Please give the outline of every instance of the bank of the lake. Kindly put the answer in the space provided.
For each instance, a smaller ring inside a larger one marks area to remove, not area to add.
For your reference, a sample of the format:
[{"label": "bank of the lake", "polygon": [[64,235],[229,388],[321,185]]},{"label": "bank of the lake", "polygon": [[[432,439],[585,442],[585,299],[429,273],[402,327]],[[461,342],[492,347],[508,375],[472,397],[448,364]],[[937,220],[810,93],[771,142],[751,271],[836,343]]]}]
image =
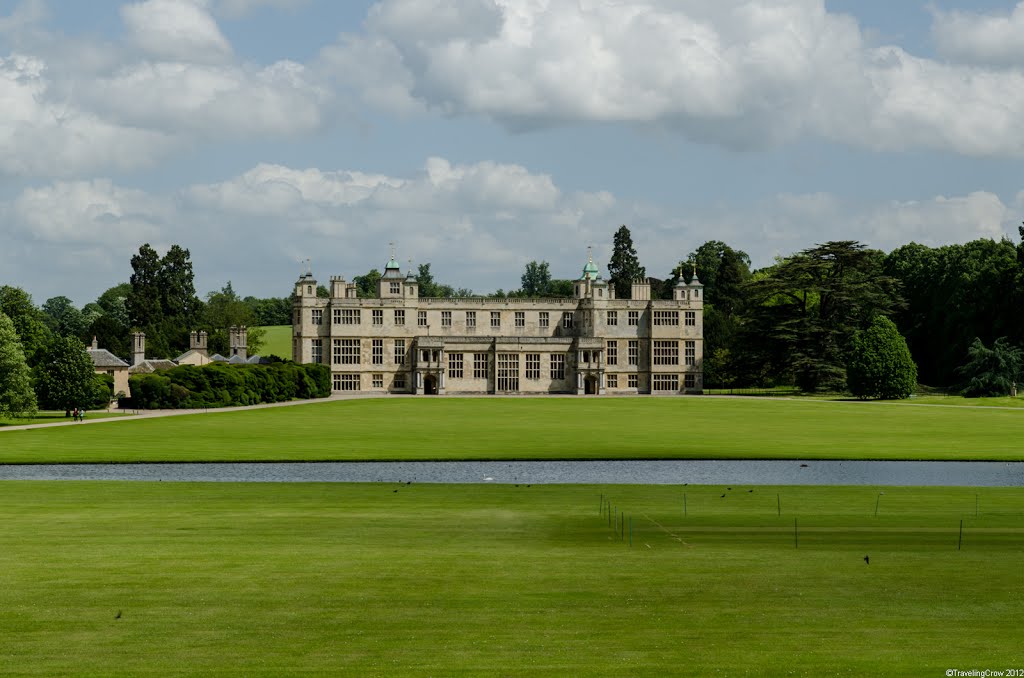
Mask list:
[{"label": "bank of the lake", "polygon": [[668,486],[475,485],[306,483],[237,483],[1,482],[0,509],[4,538],[0,561],[5,583],[0,589],[0,665],[21,675],[443,675],[829,675],[841,666],[852,675],[939,675],[951,667],[1013,667],[1020,656],[1020,631],[1012,619],[1024,603],[1019,569],[1024,549],[1024,493],[1015,488],[890,488],[881,497],[874,488],[834,487],[685,488]]},{"label": "bank of the lake", "polygon": [[312,403],[300,406],[136,419],[91,425],[0,432],[0,463],[215,461],[282,461],[587,459],[831,459],[1024,461],[1024,411],[992,408],[920,407],[875,403],[697,397],[677,398],[634,397],[628,398],[384,398]]}]

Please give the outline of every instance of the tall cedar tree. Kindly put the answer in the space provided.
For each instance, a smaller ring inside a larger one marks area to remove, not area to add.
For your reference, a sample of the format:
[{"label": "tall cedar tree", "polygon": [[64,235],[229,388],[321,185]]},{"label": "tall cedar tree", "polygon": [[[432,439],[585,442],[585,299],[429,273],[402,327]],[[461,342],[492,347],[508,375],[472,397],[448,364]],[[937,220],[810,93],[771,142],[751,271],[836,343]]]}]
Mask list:
[{"label": "tall cedar tree", "polygon": [[29,369],[13,321],[6,315],[0,312],[0,417],[29,416],[36,412],[36,397],[32,387]]},{"label": "tall cedar tree", "polygon": [[148,243],[141,246],[138,253],[131,258],[132,275],[129,282],[131,289],[126,298],[126,307],[129,323],[132,328],[155,328],[163,320],[163,308],[161,303],[160,278],[160,257]]},{"label": "tall cedar tree", "polygon": [[803,251],[777,264],[762,277],[746,284],[752,303],[748,319],[743,328],[747,358],[761,363],[775,379],[790,379],[803,391],[840,390],[846,386],[845,364],[850,340],[857,330],[865,328],[874,316],[890,314],[901,303],[897,281],[881,273],[882,254],[854,241],[832,241]]},{"label": "tall cedar tree", "polygon": [[202,305],[195,292],[193,273],[189,250],[173,244],[164,257],[160,258],[150,244],[144,244],[131,260],[133,271],[130,281],[131,289],[126,302],[131,327],[145,332],[147,337],[147,353],[152,356],[167,357],[186,348],[190,331],[196,327],[201,317]]},{"label": "tall cedar tree", "polygon": [[640,263],[628,228],[623,224],[614,234],[612,255],[607,267],[611,283],[614,287],[617,298],[628,299],[631,294],[632,281],[646,277],[646,270]]}]

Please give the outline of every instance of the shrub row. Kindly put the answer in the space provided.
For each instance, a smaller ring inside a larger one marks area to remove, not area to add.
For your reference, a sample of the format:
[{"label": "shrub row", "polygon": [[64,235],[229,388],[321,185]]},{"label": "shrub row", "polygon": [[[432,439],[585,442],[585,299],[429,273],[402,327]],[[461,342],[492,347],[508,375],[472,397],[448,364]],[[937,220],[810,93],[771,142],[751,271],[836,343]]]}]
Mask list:
[{"label": "shrub row", "polygon": [[262,365],[234,365],[215,363],[204,366],[185,365],[149,374],[132,376],[129,381],[132,396],[123,406],[139,409],[183,409],[250,405],[299,399],[326,397],[331,394],[330,371],[327,366],[317,364],[303,365],[285,361]]}]

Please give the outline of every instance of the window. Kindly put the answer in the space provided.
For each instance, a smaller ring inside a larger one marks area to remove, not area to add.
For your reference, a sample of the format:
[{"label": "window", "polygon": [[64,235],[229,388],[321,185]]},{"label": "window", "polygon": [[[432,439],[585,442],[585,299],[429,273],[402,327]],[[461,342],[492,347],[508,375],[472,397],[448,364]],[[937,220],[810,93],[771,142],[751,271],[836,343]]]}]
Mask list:
[{"label": "window", "polygon": [[618,318],[617,311],[608,311],[607,313],[606,324],[609,326],[617,326],[618,322]]},{"label": "window", "polygon": [[674,374],[654,374],[652,377],[652,389],[655,391],[679,391],[679,382],[678,375]]},{"label": "window", "polygon": [[550,378],[554,380],[565,380],[565,356],[562,354],[551,354],[550,373]]},{"label": "window", "polygon": [[630,340],[628,343],[628,365],[639,365],[639,341],[635,340]]},{"label": "window", "polygon": [[417,318],[417,322],[418,326],[423,327],[427,326],[427,311],[418,311]]},{"label": "window", "polygon": [[685,365],[691,366],[695,364],[695,341],[685,341]]},{"label": "window", "polygon": [[638,388],[638,375],[634,374],[629,374],[627,378],[627,384],[628,388]]},{"label": "window", "polygon": [[562,319],[562,327],[566,329],[572,329],[574,326],[574,320],[572,312],[563,312]]},{"label": "window", "polygon": [[541,311],[539,314],[539,326],[542,328],[549,328],[549,312],[545,311]]},{"label": "window", "polygon": [[396,365],[404,365],[406,361],[406,355],[405,340],[394,340],[394,361]]},{"label": "window", "polygon": [[695,388],[695,375],[691,374],[685,374],[684,377],[684,384],[685,388],[690,389]]},{"label": "window", "polygon": [[618,375],[614,374],[606,375],[606,386],[609,388],[618,388]]},{"label": "window", "polygon": [[372,375],[372,388],[384,388],[384,379],[383,374],[377,373]]},{"label": "window", "polygon": [[497,357],[497,391],[510,392],[519,390],[519,354],[499,353]]},{"label": "window", "polygon": [[514,317],[515,327],[520,328],[525,327],[525,312],[515,312]]},{"label": "window", "polygon": [[606,351],[606,363],[609,365],[617,365],[617,341],[608,341]]},{"label": "window", "polygon": [[301,321],[300,312],[301,311],[297,310],[294,313],[294,324],[299,324]]},{"label": "window", "polygon": [[628,311],[628,326],[639,326],[639,311]]},{"label": "window", "polygon": [[479,379],[488,379],[489,356],[485,353],[474,353],[474,378]]},{"label": "window", "polygon": [[425,363],[429,363],[430,361],[430,351],[428,350],[421,350],[421,361]]},{"label": "window", "polygon": [[310,295],[313,294],[313,289],[311,285],[307,285],[306,290],[306,294]]},{"label": "window", "polygon": [[591,351],[582,351],[581,354],[581,363],[585,364],[589,364],[591,361]]},{"label": "window", "polygon": [[525,377],[528,379],[540,379],[540,354],[532,353],[528,353],[525,357]]},{"label": "window", "polygon": [[463,378],[464,374],[464,354],[460,353],[452,353],[448,355],[448,376],[452,378]]},{"label": "window", "polygon": [[500,328],[501,323],[500,316],[500,312],[493,312],[493,310],[490,314],[490,326],[493,328]]},{"label": "window", "polygon": [[442,327],[452,327],[452,311],[442,311],[441,316],[441,323]]},{"label": "window", "polygon": [[653,365],[679,365],[678,341],[653,341]]},{"label": "window", "polygon": [[691,327],[696,325],[696,315],[695,311],[685,311],[685,326],[691,326]]},{"label": "window", "polygon": [[466,328],[476,328],[476,311],[466,311]]},{"label": "window", "polygon": [[653,324],[656,326],[679,326],[679,318],[678,311],[654,311]]},{"label": "window", "polygon": [[333,344],[334,364],[360,364],[360,358],[361,348],[359,339],[335,339]]},{"label": "window", "polygon": [[390,282],[390,294],[401,294],[401,282]]},{"label": "window", "polygon": [[372,309],[372,324],[376,326],[383,326],[383,309]]},{"label": "window", "polygon": [[361,311],[358,309],[335,309],[335,316],[334,320],[335,324],[350,325],[356,325],[361,324]]},{"label": "window", "polygon": [[323,362],[322,353],[323,348],[321,339],[313,339],[311,349],[311,359],[313,363],[319,364]]},{"label": "window", "polygon": [[372,339],[372,364],[376,365],[380,365],[384,364],[384,358],[383,339]]},{"label": "window", "polygon": [[335,391],[360,391],[360,374],[333,374],[333,385]]},{"label": "window", "polygon": [[322,319],[323,313],[322,309],[313,309],[311,318],[312,324],[317,325],[322,325]]},{"label": "window", "polygon": [[394,378],[393,383],[393,387],[395,390],[404,389],[406,388],[406,382],[404,374],[397,374]]},{"label": "window", "polygon": [[396,309],[394,312],[394,324],[397,326],[405,326],[405,309]]}]

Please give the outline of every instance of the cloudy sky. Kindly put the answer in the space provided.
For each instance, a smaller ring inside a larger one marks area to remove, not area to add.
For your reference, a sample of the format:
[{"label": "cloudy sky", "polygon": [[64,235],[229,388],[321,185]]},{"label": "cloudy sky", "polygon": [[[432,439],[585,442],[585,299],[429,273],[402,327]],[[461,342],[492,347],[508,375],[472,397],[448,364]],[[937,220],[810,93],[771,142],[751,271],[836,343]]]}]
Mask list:
[{"label": "cloudy sky", "polygon": [[438,280],[484,292],[517,287],[525,262],[547,259],[556,278],[578,275],[590,244],[604,269],[617,225],[627,223],[648,273],[660,277],[706,239],[720,239],[749,252],[757,266],[827,239],[856,239],[886,250],[913,240],[931,245],[1016,235],[1024,210],[1024,5],[990,0],[350,0],[89,0],[0,0],[0,283],[21,285],[39,302],[62,293],[83,304],[130,275],[129,257],[145,241],[162,251],[175,242],[191,250],[200,295],[231,281],[242,294],[285,296],[308,257],[319,280],[381,268],[394,240],[400,261],[431,262]]}]

